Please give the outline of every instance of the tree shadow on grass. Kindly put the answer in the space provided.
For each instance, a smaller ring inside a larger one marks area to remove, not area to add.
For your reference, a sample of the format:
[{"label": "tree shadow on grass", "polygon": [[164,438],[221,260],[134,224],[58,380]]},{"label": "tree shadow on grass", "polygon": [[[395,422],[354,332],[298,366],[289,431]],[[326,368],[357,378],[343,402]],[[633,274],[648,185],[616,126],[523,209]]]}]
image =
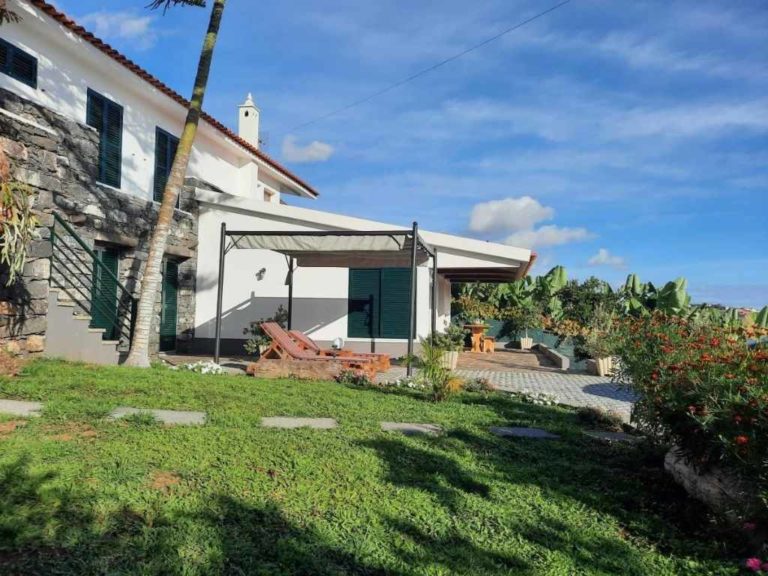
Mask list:
[{"label": "tree shadow on grass", "polygon": [[214,497],[198,510],[180,513],[159,510],[136,512],[126,507],[111,513],[101,511],[86,497],[77,495],[72,488],[58,487],[54,473],[33,473],[27,460],[18,461],[0,466],[0,572],[3,576],[57,574],[87,575],[94,574],[264,574],[329,575],[352,574],[372,576],[397,575],[394,571],[364,562],[331,544],[318,533],[289,520],[274,504],[251,506],[228,496]]},{"label": "tree shadow on grass", "polygon": [[[647,574],[646,557],[635,547],[617,537],[606,537],[595,529],[585,531],[543,513],[529,511],[518,515],[511,506],[501,514],[492,512],[493,505],[510,506],[491,492],[490,482],[538,486],[544,499],[562,501],[564,496],[583,502],[597,511],[605,511],[603,489],[577,485],[579,480],[567,480],[574,473],[572,468],[554,469],[553,459],[558,466],[564,450],[571,459],[579,457],[574,448],[558,448],[555,443],[527,439],[516,446],[502,439],[495,440],[459,430],[439,439],[422,439],[423,447],[413,440],[391,439],[363,442],[363,446],[374,449],[385,466],[386,480],[397,487],[414,489],[431,494],[450,516],[464,516],[468,510],[475,510],[476,517],[470,522],[482,533],[468,537],[466,526],[453,525],[437,529],[428,522],[418,524],[398,518],[385,518],[393,530],[414,544],[398,554],[409,564],[427,571],[441,565],[449,573],[490,574],[495,573],[536,574],[557,556],[561,566],[597,573]],[[506,532],[511,541],[528,543],[505,548],[506,541],[491,534],[493,530],[483,525],[484,519]],[[481,464],[478,471],[468,472],[457,459],[472,453]],[[541,561],[542,550],[548,550],[552,558]],[[477,496],[485,500],[487,504],[471,503]],[[539,552],[530,554],[530,545],[538,546]],[[530,556],[522,557],[518,551],[526,548]],[[486,549],[478,542],[485,542],[496,549]],[[596,479],[592,471],[586,482]],[[610,506],[610,511],[615,513],[620,507]],[[531,562],[537,559],[540,565],[534,567]]]}]

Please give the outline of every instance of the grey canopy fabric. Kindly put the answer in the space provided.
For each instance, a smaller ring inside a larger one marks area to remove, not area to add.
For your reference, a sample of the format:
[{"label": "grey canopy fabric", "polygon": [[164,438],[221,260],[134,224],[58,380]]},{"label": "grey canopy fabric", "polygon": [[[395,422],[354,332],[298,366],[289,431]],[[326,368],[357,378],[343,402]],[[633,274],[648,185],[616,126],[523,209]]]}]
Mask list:
[{"label": "grey canopy fabric", "polygon": [[[244,234],[230,233],[231,249],[262,249],[275,251],[294,258],[299,267],[387,268],[396,267],[410,267],[412,254],[412,233],[408,231],[387,233],[375,233],[353,234],[346,232],[335,234],[331,232],[313,232],[259,233]],[[416,264],[421,265],[428,261],[431,250],[420,238],[416,253]]]}]

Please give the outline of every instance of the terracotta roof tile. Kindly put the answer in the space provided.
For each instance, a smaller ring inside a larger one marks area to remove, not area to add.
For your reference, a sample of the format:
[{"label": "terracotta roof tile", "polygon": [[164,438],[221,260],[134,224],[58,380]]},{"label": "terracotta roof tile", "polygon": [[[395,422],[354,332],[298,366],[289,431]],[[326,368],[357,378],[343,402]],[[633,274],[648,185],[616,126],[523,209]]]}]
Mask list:
[{"label": "terracotta roof tile", "polygon": [[[43,0],[30,0],[31,4],[113,59],[187,109],[189,104],[188,100],[108,44],[95,36],[73,20],[53,6]],[[206,122],[246,150],[266,163],[302,187],[313,196],[318,196],[318,192],[307,183],[269,156],[250,144],[209,114],[203,111],[202,117]]]}]

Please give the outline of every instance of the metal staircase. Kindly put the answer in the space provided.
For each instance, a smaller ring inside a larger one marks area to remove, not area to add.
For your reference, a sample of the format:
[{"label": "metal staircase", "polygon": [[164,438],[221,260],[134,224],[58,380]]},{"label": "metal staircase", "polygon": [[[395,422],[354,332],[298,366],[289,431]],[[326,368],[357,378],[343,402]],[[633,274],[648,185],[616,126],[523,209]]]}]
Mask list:
[{"label": "metal staircase", "polygon": [[137,300],[119,280],[114,272],[94,250],[90,248],[66,221],[54,212],[54,222],[50,229],[51,255],[51,267],[49,301],[45,356],[102,364],[117,364],[121,353],[128,350],[132,339]]}]

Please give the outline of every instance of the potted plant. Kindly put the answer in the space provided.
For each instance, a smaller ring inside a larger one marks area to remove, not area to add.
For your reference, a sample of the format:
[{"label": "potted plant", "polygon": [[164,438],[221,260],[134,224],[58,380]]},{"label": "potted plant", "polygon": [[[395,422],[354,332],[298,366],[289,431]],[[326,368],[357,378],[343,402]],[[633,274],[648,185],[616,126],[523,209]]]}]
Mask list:
[{"label": "potted plant", "polygon": [[265,322],[275,322],[285,329],[287,325],[288,315],[287,310],[280,304],[272,318],[262,318],[256,321],[250,323],[248,327],[243,329],[243,334],[250,337],[243,346],[247,354],[252,355],[258,354],[260,356],[264,354],[271,344],[271,339],[264,332],[260,325]]},{"label": "potted plant", "polygon": [[26,185],[10,180],[10,167],[4,154],[0,153],[0,265],[3,269],[3,275],[6,280],[6,286],[12,286],[23,270],[26,261],[27,247],[30,241],[38,237],[37,230],[39,222],[32,209],[33,202],[32,191]]},{"label": "potted plant", "polygon": [[440,357],[441,366],[449,370],[454,370],[458,365],[459,352],[463,349],[466,332],[461,326],[454,324],[450,324],[443,333],[435,333],[430,336],[429,340],[434,348],[439,349],[442,353]]},{"label": "potted plant", "polygon": [[508,335],[517,340],[520,350],[530,350],[533,345],[533,339],[529,337],[528,330],[541,328],[543,324],[542,317],[542,313],[540,307],[530,300],[524,303],[510,308],[505,311],[503,315],[504,323],[501,333],[503,335]]},{"label": "potted plant", "polygon": [[596,308],[588,326],[580,337],[580,341],[577,346],[577,354],[593,359],[595,363],[595,369],[598,376],[607,376],[613,374],[614,364],[613,358],[616,346],[616,336],[614,326],[614,315],[602,308]]}]

